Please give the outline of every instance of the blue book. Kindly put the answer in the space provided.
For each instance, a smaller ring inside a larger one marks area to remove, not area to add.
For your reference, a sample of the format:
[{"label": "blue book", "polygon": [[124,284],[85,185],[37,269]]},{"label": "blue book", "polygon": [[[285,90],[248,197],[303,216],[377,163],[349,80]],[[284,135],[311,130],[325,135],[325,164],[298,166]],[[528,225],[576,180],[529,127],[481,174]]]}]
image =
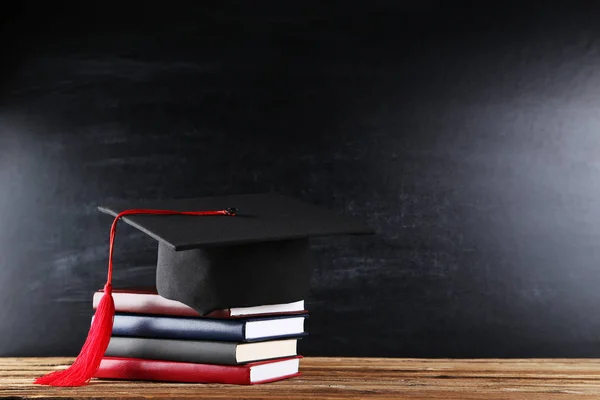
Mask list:
[{"label": "blue book", "polygon": [[138,337],[193,340],[225,341],[236,342],[250,342],[295,337],[306,335],[304,328],[304,322],[308,315],[304,314],[298,315],[285,315],[255,318],[233,319],[192,318],[174,317],[169,317],[154,315],[116,314],[114,318],[112,336]]}]

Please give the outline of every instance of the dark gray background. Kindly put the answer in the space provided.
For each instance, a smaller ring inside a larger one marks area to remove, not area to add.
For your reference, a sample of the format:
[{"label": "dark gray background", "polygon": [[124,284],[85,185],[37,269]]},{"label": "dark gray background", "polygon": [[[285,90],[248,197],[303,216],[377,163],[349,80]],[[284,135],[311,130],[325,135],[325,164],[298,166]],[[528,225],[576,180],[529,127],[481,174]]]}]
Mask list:
[{"label": "dark gray background", "polygon": [[[91,295],[105,280],[110,219],[96,211],[96,205],[108,200],[173,198],[276,191],[366,219],[377,231],[377,236],[314,240],[315,270],[308,302],[310,335],[300,349],[306,355],[429,357],[600,357],[600,268],[600,55],[600,13],[580,6],[484,6],[419,1],[414,3],[370,2],[361,7],[343,3],[321,6],[244,2],[202,6],[113,6],[103,1],[77,7],[25,5],[2,13],[2,67],[0,101],[0,356],[75,355],[84,340],[91,315]],[[115,286],[153,285],[157,243],[126,226],[118,233]]]}]

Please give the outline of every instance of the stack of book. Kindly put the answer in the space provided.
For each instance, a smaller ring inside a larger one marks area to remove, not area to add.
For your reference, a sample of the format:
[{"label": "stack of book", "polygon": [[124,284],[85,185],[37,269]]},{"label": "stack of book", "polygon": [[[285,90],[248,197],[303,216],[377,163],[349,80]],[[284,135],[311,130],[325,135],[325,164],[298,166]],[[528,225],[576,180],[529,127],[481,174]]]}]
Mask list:
[{"label": "stack of book", "polygon": [[[297,341],[305,334],[304,321],[308,315],[304,308],[304,300],[292,303],[214,311],[206,316],[201,316],[191,308],[181,303],[163,298],[154,291],[134,290],[114,290],[113,295],[115,306],[115,315],[111,339],[107,350],[95,377],[113,379],[169,381],[176,382],[205,383],[254,384],[276,381],[299,375],[299,361],[301,357],[297,353]],[[98,305],[102,292],[94,294],[94,309]]]}]

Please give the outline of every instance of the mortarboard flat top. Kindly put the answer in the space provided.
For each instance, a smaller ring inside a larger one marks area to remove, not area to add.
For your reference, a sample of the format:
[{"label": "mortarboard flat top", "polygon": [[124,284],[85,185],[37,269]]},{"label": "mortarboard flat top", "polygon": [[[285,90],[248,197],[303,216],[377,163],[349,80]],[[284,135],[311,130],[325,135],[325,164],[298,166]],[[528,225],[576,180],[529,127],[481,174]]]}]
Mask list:
[{"label": "mortarboard flat top", "polygon": [[309,204],[277,194],[240,195],[146,202],[120,202],[99,207],[100,211],[115,216],[121,211],[132,208],[143,208],[166,209],[182,211],[195,211],[234,208],[239,210],[235,217],[222,218],[222,217],[171,216],[137,215],[124,217],[123,221],[133,226],[176,251],[186,250],[213,245],[231,245],[345,234],[363,234],[374,233],[365,223],[356,218],[340,215],[321,207]]}]

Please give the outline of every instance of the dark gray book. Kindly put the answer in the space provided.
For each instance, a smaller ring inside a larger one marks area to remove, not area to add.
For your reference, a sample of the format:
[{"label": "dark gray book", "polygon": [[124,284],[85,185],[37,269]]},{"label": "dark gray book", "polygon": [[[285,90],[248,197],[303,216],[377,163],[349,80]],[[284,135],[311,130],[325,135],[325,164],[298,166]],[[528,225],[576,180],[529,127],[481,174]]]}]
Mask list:
[{"label": "dark gray book", "polygon": [[112,337],[104,356],[113,357],[135,358],[211,364],[235,365],[270,359],[297,356],[297,339],[278,340],[272,341],[248,343],[184,340],[159,339],[131,337]]}]

